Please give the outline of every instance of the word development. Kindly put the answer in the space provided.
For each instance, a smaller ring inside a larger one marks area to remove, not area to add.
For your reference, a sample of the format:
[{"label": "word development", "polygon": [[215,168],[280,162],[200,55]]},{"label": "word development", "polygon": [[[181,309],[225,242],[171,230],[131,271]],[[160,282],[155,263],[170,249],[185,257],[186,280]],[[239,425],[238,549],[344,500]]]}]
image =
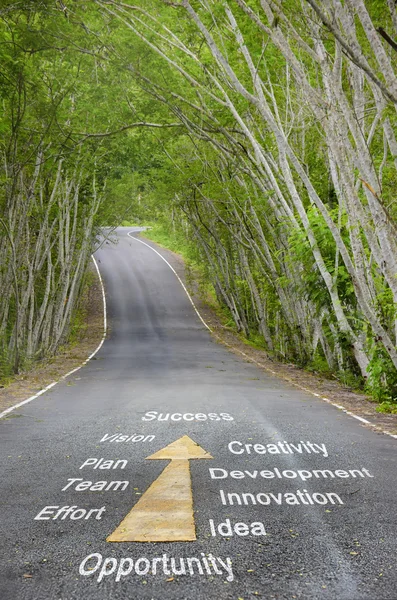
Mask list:
[{"label": "word development", "polygon": [[367,477],[374,478],[366,468],[359,469],[343,470],[338,469],[334,471],[329,469],[321,470],[293,470],[289,469],[280,471],[277,467],[269,470],[251,470],[253,471],[246,470],[242,471],[236,470],[230,472],[222,468],[209,468],[211,479],[225,479],[229,477],[235,479],[242,479],[246,478],[255,479],[259,478],[271,479],[276,477],[282,479],[282,478],[293,479],[299,477],[303,482],[313,477],[318,478],[340,478],[359,477],[363,478]]},{"label": "word development", "polygon": [[97,582],[101,582],[106,577],[113,576],[116,582],[130,575],[144,576],[149,574],[154,575],[193,575],[226,575],[227,582],[232,582],[234,578],[231,559],[228,557],[224,560],[211,554],[206,555],[202,552],[201,557],[175,558],[164,554],[160,557],[148,558],[143,557],[135,559],[128,557],[118,559],[113,557],[105,558],[99,553],[94,553],[87,556],[81,563],[79,567],[79,573],[83,576],[91,576],[97,573]]}]

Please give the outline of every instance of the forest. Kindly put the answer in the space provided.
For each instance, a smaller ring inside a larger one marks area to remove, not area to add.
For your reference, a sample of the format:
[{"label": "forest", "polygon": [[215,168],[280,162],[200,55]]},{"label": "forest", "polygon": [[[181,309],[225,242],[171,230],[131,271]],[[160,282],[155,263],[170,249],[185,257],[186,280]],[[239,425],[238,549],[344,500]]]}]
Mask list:
[{"label": "forest", "polygon": [[265,348],[271,357],[338,378],[344,384],[363,388],[389,412],[397,412],[397,5],[392,0],[94,0],[2,0],[0,7],[0,91],[2,110],[0,121],[0,367],[2,374],[19,373],[38,360],[53,355],[68,338],[92,253],[99,245],[103,229],[127,222],[151,223],[171,245],[180,246],[209,283],[214,297],[238,333]]}]

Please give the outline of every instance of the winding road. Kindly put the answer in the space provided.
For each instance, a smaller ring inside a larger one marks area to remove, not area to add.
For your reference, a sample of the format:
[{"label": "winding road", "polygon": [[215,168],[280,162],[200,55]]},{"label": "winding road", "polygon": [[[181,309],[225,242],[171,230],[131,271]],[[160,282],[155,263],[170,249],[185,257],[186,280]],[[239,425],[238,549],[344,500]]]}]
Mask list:
[{"label": "winding road", "polygon": [[[87,365],[33,401],[1,419],[1,600],[60,600],[151,599],[158,600],[265,599],[384,600],[397,598],[397,524],[396,439],[371,431],[347,414],[269,375],[231,353],[215,341],[198,316],[174,272],[150,247],[138,241],[139,233],[126,228],[117,229],[118,244],[105,244],[96,254],[106,291],[109,332],[101,349]],[[172,264],[172,253],[156,248]]]}]

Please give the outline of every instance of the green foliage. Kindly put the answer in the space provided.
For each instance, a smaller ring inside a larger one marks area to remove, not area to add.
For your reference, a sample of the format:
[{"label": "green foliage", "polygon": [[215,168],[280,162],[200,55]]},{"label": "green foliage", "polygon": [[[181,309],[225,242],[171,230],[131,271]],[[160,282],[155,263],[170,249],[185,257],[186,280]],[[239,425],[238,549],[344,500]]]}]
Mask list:
[{"label": "green foliage", "polygon": [[397,403],[397,372],[389,357],[380,343],[375,343],[372,349],[372,356],[368,368],[368,377],[365,388],[371,394],[373,398],[382,403]]},{"label": "green foliage", "polygon": [[256,334],[251,334],[249,338],[243,338],[243,342],[246,344],[255,348],[263,350],[267,350],[267,346],[263,336]]},{"label": "green foliage", "polygon": [[376,407],[376,411],[380,413],[393,414],[397,414],[397,402],[383,401]]},{"label": "green foliage", "polygon": [[185,271],[187,286],[189,290],[197,292],[204,301],[215,310],[221,312],[223,317],[225,316],[216,300],[213,287],[208,276],[208,268],[198,250],[197,245],[187,238],[185,234],[171,225],[165,220],[145,224],[148,228],[143,232],[143,236],[172,251],[183,257],[185,265]]},{"label": "green foliage", "polygon": [[316,350],[315,354],[311,359],[307,367],[306,367],[308,371],[312,372],[319,373],[328,377],[332,376],[333,373],[324,355],[320,351]]},{"label": "green foliage", "polygon": [[144,232],[144,236],[182,256],[186,260],[188,264],[192,264],[196,266],[200,265],[200,259],[197,248],[194,244],[190,243],[182,231],[178,229],[174,229],[170,223],[166,221],[158,221],[156,222],[151,222],[148,226],[149,228]]},{"label": "green foliage", "polygon": [[12,362],[4,345],[0,354],[0,386],[4,386],[8,384],[12,380],[12,376],[14,375],[12,366]]},{"label": "green foliage", "polygon": [[68,342],[72,346],[78,342],[82,337],[87,327],[87,319],[88,299],[91,287],[97,282],[97,274],[91,270],[84,271],[85,272],[80,285],[81,289],[71,318],[69,331]]},{"label": "green foliage", "polygon": [[[354,340],[361,340],[370,360],[367,389],[378,401],[393,402],[397,395],[397,373],[383,340],[376,334],[358,292],[359,277],[377,321],[395,343],[396,302],[392,287],[376,251],[380,244],[374,216],[370,216],[367,182],[355,153],[360,151],[353,130],[360,127],[368,144],[368,155],[362,159],[382,186],[381,198],[370,194],[386,208],[381,220],[395,224],[397,217],[395,159],[385,144],[383,125],[388,118],[392,129],[397,127],[396,111],[388,104],[374,119],[375,101],[369,83],[363,78],[361,99],[354,93],[352,72],[346,54],[340,55],[340,75],[343,110],[325,83],[323,65],[312,57],[322,42],[327,54],[326,65],[337,75],[337,47],[334,36],[323,26],[313,35],[316,19],[308,5],[304,12],[299,0],[280,3],[272,19],[262,10],[260,0],[249,0],[248,4],[269,29],[264,33],[236,3],[229,4],[256,68],[253,76],[225,12],[226,4],[191,2],[231,69],[222,66],[184,6],[154,0],[136,1],[131,11],[115,2],[67,0],[63,4],[46,0],[14,2],[5,0],[0,9],[0,96],[3,112],[0,122],[0,149],[3,167],[0,171],[0,214],[17,205],[8,216],[17,240],[17,288],[8,297],[3,326],[0,313],[0,351],[5,373],[14,349],[19,292],[22,296],[30,268],[20,257],[33,256],[43,221],[48,217],[55,238],[46,259],[38,262],[31,305],[36,311],[46,295],[47,265],[52,265],[55,296],[66,278],[62,271],[59,239],[66,233],[64,225],[56,235],[56,225],[64,217],[59,201],[48,207],[60,163],[62,190],[78,178],[76,214],[79,225],[88,228],[90,247],[102,226],[150,224],[147,237],[185,257],[189,277],[198,279],[203,294],[217,309],[224,323],[283,361],[292,361],[311,370],[338,377],[348,385],[363,382],[354,351]],[[6,291],[12,289],[12,250],[4,228],[0,232],[0,273]],[[369,66],[377,73],[379,66],[358,17],[352,25]],[[334,114],[341,125],[340,138],[346,137],[340,165],[326,125]],[[392,26],[381,2],[370,2],[368,8],[375,26]],[[259,103],[250,101],[249,94],[258,94],[259,82],[273,120],[267,119]],[[294,65],[272,37],[273,30],[283,35],[294,57]],[[67,328],[72,337],[82,325],[84,317],[77,312]],[[38,154],[42,165],[37,185],[41,192],[30,194],[34,187]],[[97,193],[102,198],[90,224],[87,219]],[[337,246],[338,235],[351,261],[345,263]],[[345,319],[343,327],[335,312],[334,292]],[[81,230],[72,251],[77,255],[85,241]],[[357,201],[368,218],[367,224],[351,205]],[[311,91],[301,83],[295,71],[301,67]],[[310,92],[317,97],[320,118],[309,99]],[[347,202],[349,180],[358,195]],[[313,352],[313,339],[321,329],[321,340]],[[354,127],[343,121],[351,109]],[[279,142],[283,135],[289,146],[288,153]],[[330,225],[321,211],[326,210],[337,232]],[[304,175],[290,157],[294,154]],[[21,348],[21,360],[30,360]]]}]

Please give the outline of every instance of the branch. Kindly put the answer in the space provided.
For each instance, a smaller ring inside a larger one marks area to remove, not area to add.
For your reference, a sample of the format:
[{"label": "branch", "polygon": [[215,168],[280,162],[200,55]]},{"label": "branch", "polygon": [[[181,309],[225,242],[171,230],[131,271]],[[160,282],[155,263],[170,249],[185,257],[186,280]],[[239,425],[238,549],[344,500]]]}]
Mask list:
[{"label": "branch", "polygon": [[389,91],[385,85],[380,80],[364,62],[359,54],[358,56],[355,51],[346,43],[337,29],[328,19],[314,0],[306,0],[318,16],[323,24],[333,35],[345,51],[347,55],[353,63],[365,72],[368,76],[377,86],[382,92],[387,99],[397,105],[397,99],[393,93]]},{"label": "branch", "polygon": [[100,133],[92,133],[74,132],[75,135],[79,135],[84,136],[80,143],[89,138],[98,138],[109,137],[120,133],[127,130],[137,127],[165,128],[174,127],[184,127],[183,123],[173,123],[165,124],[153,123],[141,122],[137,122],[121,127],[120,129],[108,132]]},{"label": "branch", "polygon": [[378,27],[380,28],[377,28],[378,33],[382,36],[391,47],[396,51],[397,51],[397,44],[386,32],[382,27]]}]

